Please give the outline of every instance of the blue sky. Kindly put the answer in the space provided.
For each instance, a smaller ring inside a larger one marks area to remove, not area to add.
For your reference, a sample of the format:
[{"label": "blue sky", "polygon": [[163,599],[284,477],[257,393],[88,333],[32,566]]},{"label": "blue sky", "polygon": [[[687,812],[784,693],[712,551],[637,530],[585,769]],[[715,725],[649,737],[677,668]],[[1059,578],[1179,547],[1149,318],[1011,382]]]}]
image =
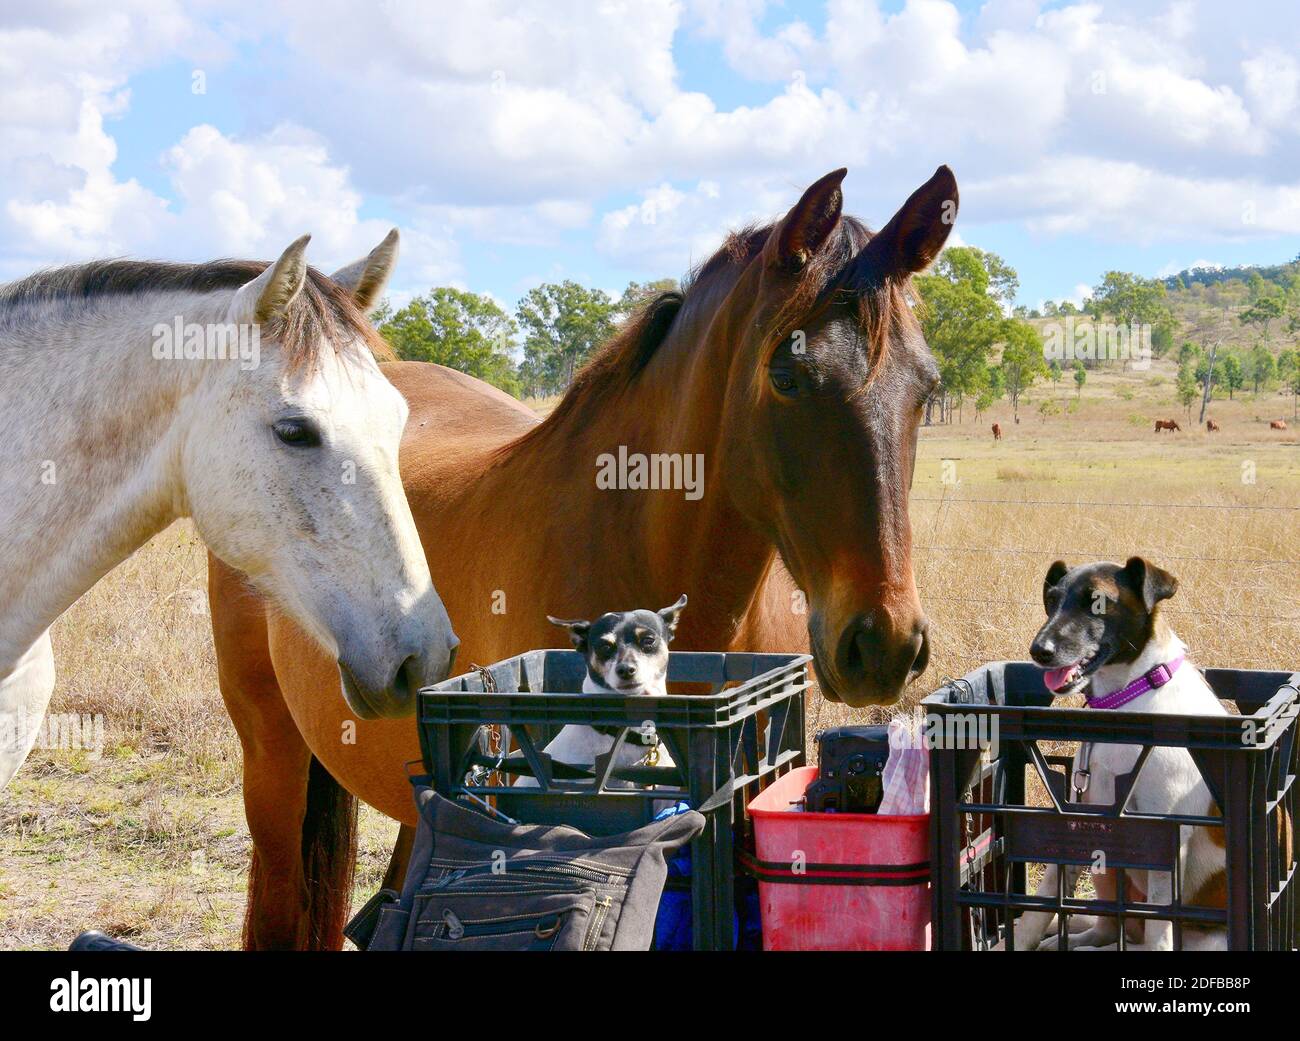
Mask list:
[{"label": "blue sky", "polygon": [[0,110],[0,278],[48,264],[121,254],[197,260],[219,255],[271,256],[304,230],[314,233],[310,259],[327,271],[366,251],[395,223],[404,233],[403,259],[392,288],[397,300],[444,282],[490,293],[508,306],[538,281],[570,277],[617,293],[628,281],[681,274],[715,247],[729,226],[777,216],[822,172],[847,165],[846,208],[878,227],[940,161],[953,165],[963,192],[957,240],[1001,253],[1020,273],[1022,303],[1078,296],[1111,267],[1158,275],[1199,263],[1278,263],[1300,254],[1300,49],[1292,10],[1280,4],[1145,3],[911,2],[715,0],[449,4],[279,0],[269,2],[126,0],[111,11],[73,1],[48,9],[0,12],[4,105]]}]

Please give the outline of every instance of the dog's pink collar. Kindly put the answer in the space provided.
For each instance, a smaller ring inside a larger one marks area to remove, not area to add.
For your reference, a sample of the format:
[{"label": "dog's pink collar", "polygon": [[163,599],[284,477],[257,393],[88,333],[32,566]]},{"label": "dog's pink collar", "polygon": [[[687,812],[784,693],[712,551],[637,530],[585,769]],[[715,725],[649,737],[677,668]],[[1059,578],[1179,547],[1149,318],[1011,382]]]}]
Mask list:
[{"label": "dog's pink collar", "polygon": [[1087,697],[1087,706],[1094,709],[1117,709],[1146,693],[1170,682],[1185,660],[1185,656],[1181,656],[1171,661],[1158,665],[1125,687],[1096,699]]}]

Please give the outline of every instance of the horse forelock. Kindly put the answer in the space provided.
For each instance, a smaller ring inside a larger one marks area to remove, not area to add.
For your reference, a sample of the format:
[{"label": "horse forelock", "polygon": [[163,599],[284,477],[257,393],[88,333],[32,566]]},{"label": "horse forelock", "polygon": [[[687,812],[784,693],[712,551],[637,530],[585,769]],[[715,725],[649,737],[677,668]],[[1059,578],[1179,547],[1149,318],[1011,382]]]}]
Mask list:
[{"label": "horse forelock", "polygon": [[[224,259],[200,264],[185,264],[117,259],[44,270],[0,288],[0,325],[25,316],[36,321],[44,307],[55,305],[91,308],[99,301],[166,292],[204,294],[235,290],[263,273],[268,262]],[[267,338],[280,346],[289,370],[314,366],[325,341],[341,351],[355,343],[369,350],[378,360],[393,360],[393,351],[352,300],[348,292],[320,271],[309,267],[304,286],[284,312],[262,325]]]}]

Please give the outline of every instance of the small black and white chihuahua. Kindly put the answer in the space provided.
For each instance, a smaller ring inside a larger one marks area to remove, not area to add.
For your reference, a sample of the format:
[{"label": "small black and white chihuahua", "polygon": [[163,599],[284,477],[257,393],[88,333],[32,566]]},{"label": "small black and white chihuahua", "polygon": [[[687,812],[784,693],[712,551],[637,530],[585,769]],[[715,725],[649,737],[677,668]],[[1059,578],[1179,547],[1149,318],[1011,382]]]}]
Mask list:
[{"label": "small black and white chihuahua", "polygon": [[[583,693],[665,696],[669,649],[688,598],[683,594],[674,605],[658,611],[642,610],[605,613],[594,621],[560,619],[548,615],[549,622],[567,629],[573,648],[584,657],[586,668]],[[616,740],[617,729],[567,724],[544,750],[554,759],[570,765],[592,765],[600,755],[608,753]],[[616,767],[637,765],[652,747],[657,749],[657,765],[673,766],[671,757],[652,735],[648,735],[653,742],[649,749],[645,740],[626,740],[617,758]],[[522,777],[515,786],[536,787],[534,778]]]},{"label": "small black and white chihuahua", "polygon": [[668,647],[674,637],[681,613],[688,600],[684,593],[674,605],[659,611],[639,610],[606,613],[594,621],[559,619],[548,615],[549,622],[567,630],[573,647],[585,658],[587,669],[583,690],[587,693],[615,693],[657,696],[664,696],[669,652]]}]

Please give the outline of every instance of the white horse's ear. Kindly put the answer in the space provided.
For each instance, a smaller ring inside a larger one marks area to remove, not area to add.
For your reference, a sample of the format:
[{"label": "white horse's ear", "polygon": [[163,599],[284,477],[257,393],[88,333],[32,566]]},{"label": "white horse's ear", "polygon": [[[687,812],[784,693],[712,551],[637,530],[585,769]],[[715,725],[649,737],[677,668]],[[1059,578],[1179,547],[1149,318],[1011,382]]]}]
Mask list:
[{"label": "white horse's ear", "polygon": [[393,228],[379,245],[366,256],[339,270],[331,276],[334,281],[350,292],[357,307],[364,313],[370,312],[378,303],[398,258],[400,236],[397,228]]},{"label": "white horse's ear", "polygon": [[244,285],[237,291],[231,310],[239,321],[262,323],[282,315],[304,286],[307,273],[305,250],[311,236],[307,234],[294,241],[277,260],[257,277]]}]

